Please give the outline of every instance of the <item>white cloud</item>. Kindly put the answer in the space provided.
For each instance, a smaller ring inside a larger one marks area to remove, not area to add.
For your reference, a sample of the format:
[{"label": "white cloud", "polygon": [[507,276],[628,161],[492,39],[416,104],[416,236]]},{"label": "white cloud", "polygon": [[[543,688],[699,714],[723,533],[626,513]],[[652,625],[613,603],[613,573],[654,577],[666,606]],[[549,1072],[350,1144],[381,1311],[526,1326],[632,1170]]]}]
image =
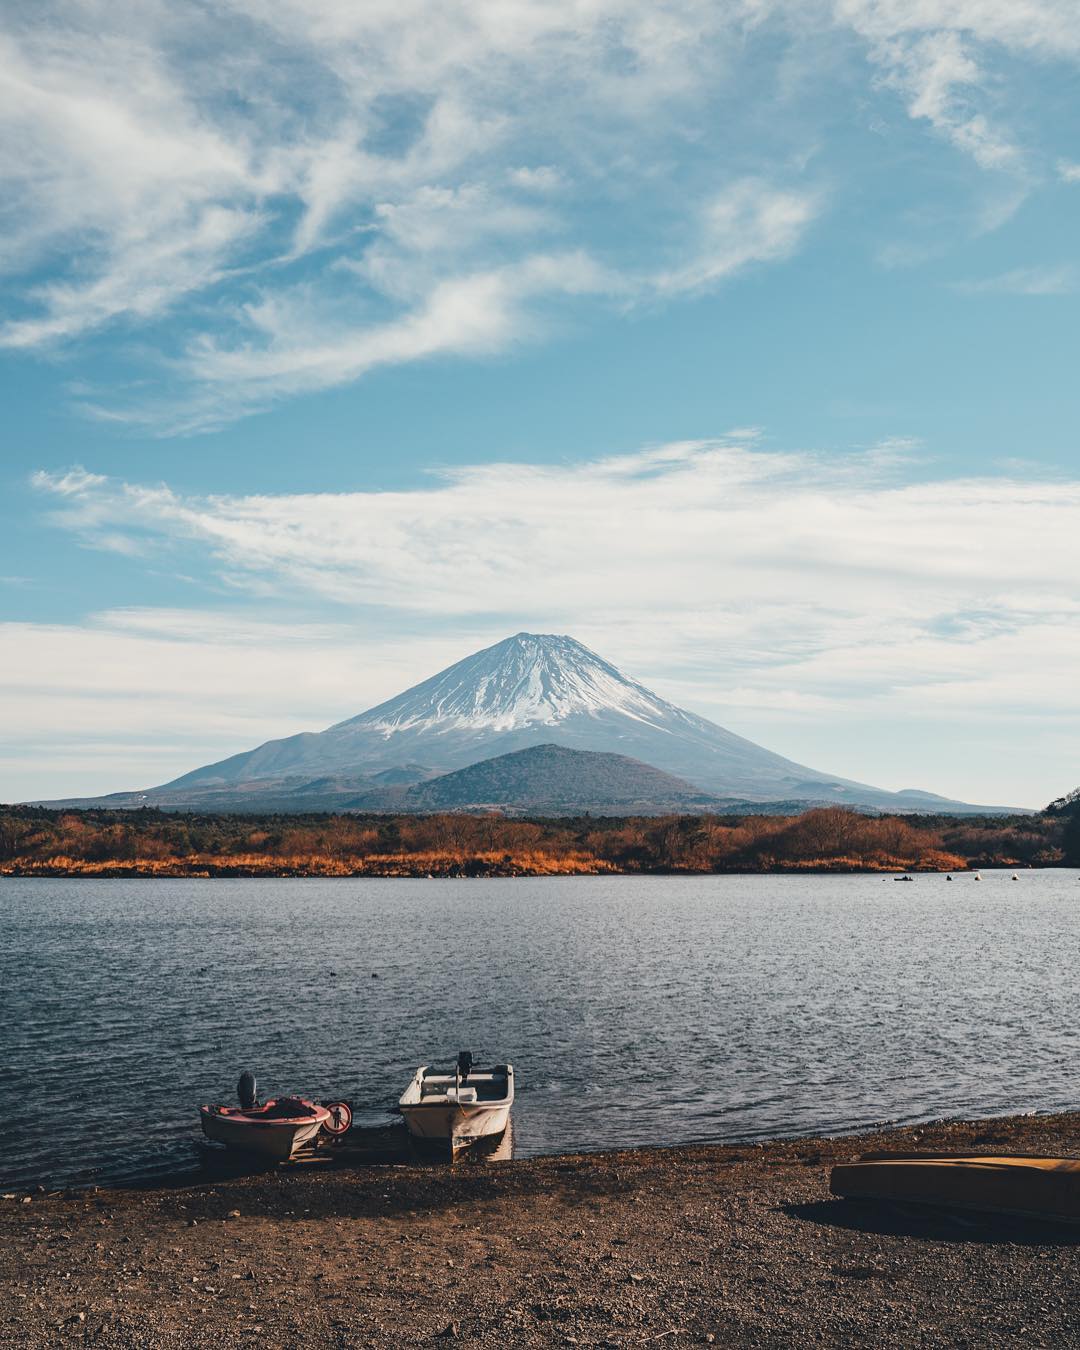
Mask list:
[{"label": "white cloud", "polygon": [[524,166],[510,170],[508,174],[509,179],[514,185],[527,191],[544,193],[553,192],[564,186],[564,177],[556,167],[549,165],[541,165],[536,167]]},{"label": "white cloud", "polygon": [[179,423],[182,430],[213,423],[240,407],[257,406],[271,397],[340,385],[378,366],[445,354],[493,353],[543,332],[542,302],[568,296],[610,296],[632,303],[651,296],[708,288],[755,262],[775,261],[791,255],[819,207],[815,195],[778,189],[757,180],[740,180],[706,204],[695,227],[687,261],[675,270],[634,277],[617,274],[581,251],[530,255],[498,267],[439,279],[439,257],[448,251],[460,258],[463,248],[460,232],[473,244],[488,231],[506,234],[534,229],[541,218],[534,209],[514,206],[492,207],[480,191],[423,191],[401,206],[378,208],[382,235],[359,263],[347,265],[411,308],[391,319],[354,328],[341,325],[336,313],[313,310],[309,298],[277,295],[246,311],[250,327],[261,339],[230,347],[207,337],[186,354],[186,371],[204,391],[221,385],[226,393],[188,404]]},{"label": "white cloud", "polygon": [[1071,0],[887,0],[836,0],[834,14],[839,22],[848,25],[867,42],[870,57],[885,73],[885,82],[905,94],[909,116],[926,121],[984,169],[1005,170],[1024,178],[1034,172],[1032,150],[1020,145],[997,114],[1005,81],[990,67],[998,65],[1002,54],[1038,60],[1059,59],[1075,62],[1080,55],[1080,20]]},{"label": "white cloud", "polygon": [[0,87],[0,168],[5,184],[0,262],[13,272],[67,255],[73,263],[48,282],[35,282],[29,293],[31,311],[0,326],[0,344],[31,347],[79,334],[123,313],[144,319],[158,314],[183,294],[217,279],[238,245],[259,226],[258,199],[278,185],[273,172],[263,168],[238,128],[213,123],[199,114],[192,94],[151,41],[111,31],[76,31],[46,15],[40,27],[0,36],[0,57],[6,76]]},{"label": "white cloud", "polygon": [[[680,443],[617,457],[568,465],[490,464],[451,469],[429,488],[414,491],[205,498],[183,496],[167,488],[122,484],[78,471],[37,475],[37,486],[60,497],[53,518],[94,542],[100,532],[127,534],[149,546],[193,542],[210,551],[231,576],[264,576],[317,591],[329,598],[437,614],[511,613],[523,603],[560,612],[590,595],[620,594],[628,560],[634,565],[633,594],[651,602],[693,588],[693,603],[729,606],[733,579],[746,575],[754,603],[821,600],[825,577],[842,578],[855,600],[887,601],[889,619],[905,613],[940,612],[974,609],[1018,583],[1031,584],[1034,595],[1063,593],[1076,559],[1080,482],[994,478],[904,483],[892,479],[896,445],[836,461],[810,455],[763,452],[744,440]],[[838,607],[861,612],[854,600]]]},{"label": "white cloud", "polygon": [[1072,294],[1077,288],[1077,269],[1069,263],[1054,267],[1039,266],[1019,268],[994,276],[954,283],[953,289],[970,295],[991,294],[1008,294],[1030,296],[1054,296]]},{"label": "white cloud", "polygon": [[[323,322],[318,312],[291,304],[289,296],[268,301],[249,315],[263,340],[229,348],[206,336],[185,358],[186,369],[204,393],[168,415],[175,430],[192,430],[231,419],[240,409],[263,406],[274,397],[343,385],[374,368],[444,354],[492,354],[542,331],[542,314],[529,304],[565,296],[607,293],[620,284],[584,253],[530,255],[518,263],[441,280],[411,308],[393,318],[359,327],[342,326],[331,313]],[[161,419],[161,410],[154,409],[152,419]]]},{"label": "white cloud", "polygon": [[1019,670],[1026,670],[1028,706],[1080,712],[1062,657],[1079,643],[1071,582],[1080,564],[1080,482],[1010,477],[904,483],[894,480],[896,447],[830,462],[811,455],[766,453],[743,440],[673,444],[604,460],[565,465],[493,464],[455,470],[424,490],[396,492],[201,498],[89,478],[79,491],[71,474],[57,476],[58,504],[53,516],[94,547],[101,538],[129,537],[147,550],[195,550],[234,586],[264,588],[279,597],[305,594],[412,625],[451,622],[498,635],[502,626],[586,630],[602,648],[622,649],[644,665],[659,648],[671,651],[670,675],[681,680],[703,653],[746,707],[755,699],[764,710],[795,699],[890,700],[897,706],[980,707],[1020,697]]},{"label": "white cloud", "polygon": [[129,238],[105,271],[90,282],[52,281],[36,286],[31,295],[46,308],[44,316],[12,320],[0,328],[0,347],[29,348],[84,333],[122,315],[139,320],[152,317],[168,309],[178,296],[208,285],[224,276],[225,260],[233,246],[256,230],[257,219],[249,213],[211,206],[171,222],[169,230],[148,236],[141,227],[136,238]]},{"label": "white cloud", "polygon": [[834,12],[839,21],[847,23],[867,38],[878,39],[930,32],[954,32],[967,34],[981,43],[992,43],[1045,57],[1065,57],[1080,54],[1080,29],[1073,0],[836,0]]},{"label": "white cloud", "polygon": [[716,283],[752,263],[782,260],[794,252],[818,209],[817,199],[812,194],[780,190],[768,184],[752,179],[736,182],[706,204],[701,214],[699,237],[690,259],[672,271],[660,273],[655,280],[656,288],[663,293],[697,290]]},{"label": "white cloud", "polygon": [[[541,214],[499,196],[507,187],[550,193],[561,181],[562,169],[547,163],[506,172],[506,156],[544,141],[566,157],[570,133],[578,145],[616,125],[640,128],[657,102],[700,92],[702,73],[693,55],[697,42],[740,26],[741,15],[713,16],[702,0],[674,0],[659,17],[641,0],[603,0],[545,8],[520,0],[493,8],[470,2],[349,5],[318,3],[266,5],[238,0],[207,14],[201,5],[78,5],[60,0],[0,32],[6,82],[0,94],[1,166],[8,188],[2,255],[14,270],[60,263],[55,277],[24,292],[25,309],[0,327],[0,344],[30,348],[77,336],[121,316],[143,320],[159,315],[184,296],[219,282],[256,242],[255,260],[263,265],[290,250],[285,234],[293,217],[291,256],[303,255],[367,224],[375,237],[421,258],[433,227],[471,249],[482,239],[530,232]],[[460,260],[426,289],[462,271]]]},{"label": "white cloud", "polygon": [[[162,392],[86,399],[98,416],[185,429],[216,424],[280,396],[357,378],[375,366],[453,352],[490,354],[543,331],[547,302],[611,292],[675,298],[721,282],[744,266],[786,259],[799,248],[831,177],[807,178],[827,132],[818,108],[804,127],[799,91],[815,85],[816,64],[864,51],[911,113],[1014,189],[994,206],[1000,221],[1028,191],[1038,153],[1009,129],[1010,85],[999,58],[1075,60],[1080,53],[1080,25],[1066,0],[919,0],[747,0],[724,6],[705,0],[566,0],[553,4],[428,0],[357,5],[338,0],[233,0],[217,5],[54,0],[10,16],[0,40],[7,81],[0,93],[0,263],[11,279],[0,343],[25,350],[53,347],[119,322],[152,333],[145,350],[156,353]],[[566,265],[541,265],[540,259],[588,259],[603,283],[566,286]],[[230,409],[218,389],[241,366],[251,378]],[[763,109],[785,134],[762,138]],[[461,342],[446,318],[461,305]],[[895,96],[873,88],[858,95],[869,102]],[[213,290],[212,321],[202,301]]]},{"label": "white cloud", "polygon": [[1019,167],[1020,153],[1016,145],[982,113],[971,108],[970,94],[982,85],[985,77],[982,68],[972,56],[968,45],[957,31],[946,30],[927,34],[911,39],[893,39],[880,44],[873,53],[877,62],[887,70],[889,82],[906,95],[909,115],[916,119],[923,119],[984,168],[999,170]]},{"label": "white cloud", "polygon": [[35,486],[49,491],[62,497],[84,497],[91,490],[103,487],[109,482],[104,475],[90,473],[81,467],[74,467],[62,473],[47,473],[43,471],[34,474],[32,480]]}]

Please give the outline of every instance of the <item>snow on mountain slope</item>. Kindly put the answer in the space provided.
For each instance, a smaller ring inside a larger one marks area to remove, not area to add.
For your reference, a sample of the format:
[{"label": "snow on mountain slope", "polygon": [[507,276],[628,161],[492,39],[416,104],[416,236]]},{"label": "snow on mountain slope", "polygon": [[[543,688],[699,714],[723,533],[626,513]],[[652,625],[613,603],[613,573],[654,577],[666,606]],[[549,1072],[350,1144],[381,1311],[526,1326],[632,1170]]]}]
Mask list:
[{"label": "snow on mountain slope", "polygon": [[755,801],[827,801],[888,809],[961,810],[963,805],[917,792],[895,794],[802,766],[669,703],[570,637],[520,633],[460,661],[396,697],[320,733],[305,733],[276,741],[197,770],[138,797],[142,802],[176,806],[232,791],[249,794],[253,786],[275,784],[275,792],[293,793],[306,781],[329,775],[372,779],[407,765],[415,778],[452,772],[486,759],[543,744],[621,754],[680,777],[715,796]]},{"label": "snow on mountain slope", "polygon": [[577,714],[617,713],[650,725],[659,725],[680,711],[634,681],[571,637],[520,633],[455,664],[412,689],[330,730],[361,726],[376,728],[389,736],[398,731],[440,725],[444,728],[509,731],[533,725],[553,726]]}]

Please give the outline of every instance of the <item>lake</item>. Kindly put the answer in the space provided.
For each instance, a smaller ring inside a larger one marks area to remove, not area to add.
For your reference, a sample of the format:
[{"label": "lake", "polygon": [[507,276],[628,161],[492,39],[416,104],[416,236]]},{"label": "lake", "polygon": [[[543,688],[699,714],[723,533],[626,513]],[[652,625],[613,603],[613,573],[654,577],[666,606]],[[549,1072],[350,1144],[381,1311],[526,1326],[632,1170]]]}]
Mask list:
[{"label": "lake", "polygon": [[547,878],[508,880],[0,880],[0,1116],[4,1133],[0,1183],[12,1184],[131,1180],[197,1164],[198,1104],[232,1100],[240,1069],[255,1070],[264,1096],[287,1091],[353,1100],[359,1125],[381,1125],[418,1064],[452,1059],[459,1049],[516,1066],[514,1149],[517,1156],[627,1145],[737,1140],[859,1129],[870,1124],[1074,1107],[1080,1099],[1077,1016],[1080,1005],[1080,884],[1074,871],[1048,871],[920,878],[906,885],[875,875],[828,877]]}]

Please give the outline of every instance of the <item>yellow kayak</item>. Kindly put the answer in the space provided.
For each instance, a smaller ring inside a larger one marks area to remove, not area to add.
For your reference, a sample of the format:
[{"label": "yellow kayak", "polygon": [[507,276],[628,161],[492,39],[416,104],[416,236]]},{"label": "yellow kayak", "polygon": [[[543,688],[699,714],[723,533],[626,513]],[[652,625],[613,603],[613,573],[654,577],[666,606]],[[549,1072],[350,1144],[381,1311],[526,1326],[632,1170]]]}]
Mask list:
[{"label": "yellow kayak", "polygon": [[844,1198],[889,1200],[1013,1214],[1057,1221],[1080,1222],[1080,1159],[1021,1155],[964,1155],[937,1153],[866,1154],[857,1162],[833,1166],[830,1182],[831,1192]]}]

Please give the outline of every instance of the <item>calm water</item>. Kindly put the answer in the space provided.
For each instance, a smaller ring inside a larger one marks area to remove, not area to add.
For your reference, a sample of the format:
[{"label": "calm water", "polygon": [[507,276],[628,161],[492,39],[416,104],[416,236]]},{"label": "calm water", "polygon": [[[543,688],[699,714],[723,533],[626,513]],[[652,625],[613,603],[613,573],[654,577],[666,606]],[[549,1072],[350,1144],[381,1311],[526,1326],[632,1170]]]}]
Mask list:
[{"label": "calm water", "polygon": [[1080,1103],[1080,883],[1075,873],[1050,871],[956,879],[925,877],[904,885],[880,877],[494,880],[0,881],[0,1182],[127,1179],[196,1162],[197,1104],[231,1099],[240,1068],[253,1068],[263,1089],[351,1098],[360,1124],[381,1125],[417,1064],[452,1057],[459,1048],[515,1064],[519,1078],[513,1147],[518,1155],[641,1143],[736,1139],[851,1129],[880,1121],[1072,1107]]}]

